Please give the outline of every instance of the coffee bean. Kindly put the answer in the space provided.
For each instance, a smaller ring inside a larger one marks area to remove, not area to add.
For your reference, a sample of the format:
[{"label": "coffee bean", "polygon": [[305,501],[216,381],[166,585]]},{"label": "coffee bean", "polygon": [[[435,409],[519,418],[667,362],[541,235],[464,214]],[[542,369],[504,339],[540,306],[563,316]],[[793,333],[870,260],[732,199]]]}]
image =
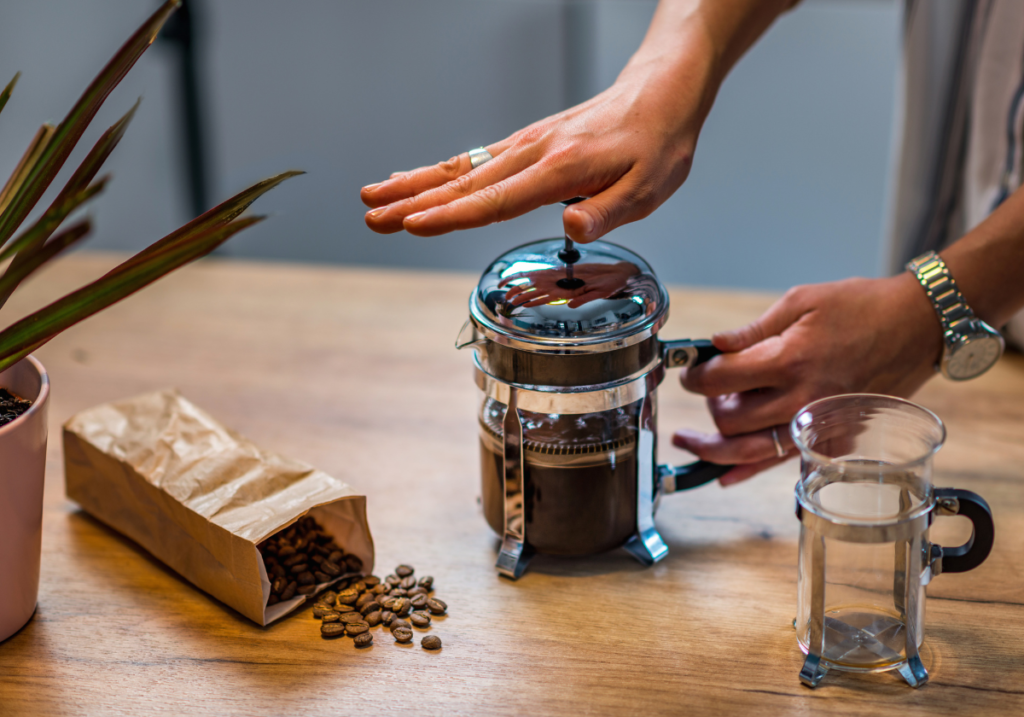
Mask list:
[{"label": "coffee bean", "polygon": [[391,631],[397,643],[407,643],[411,642],[413,635],[411,629],[401,627]]},{"label": "coffee bean", "polygon": [[333,608],[319,604],[316,604],[313,609],[313,616],[316,618],[321,618],[327,614],[338,614]]},{"label": "coffee bean", "polygon": [[392,609],[396,614],[402,617],[408,616],[412,611],[412,603],[406,598],[398,598],[398,599]]},{"label": "coffee bean", "polygon": [[278,553],[278,557],[283,559],[284,558],[290,557],[295,555],[297,551],[293,547],[289,545],[284,546],[279,548]]},{"label": "coffee bean", "polygon": [[282,578],[286,576],[287,572],[285,568],[282,565],[276,564],[271,567],[270,574],[277,578]]},{"label": "coffee bean", "polygon": [[323,622],[327,623],[336,622],[340,622],[340,614],[333,611],[322,614],[321,618]]},{"label": "coffee bean", "polygon": [[282,592],[280,596],[280,601],[287,601],[291,599],[295,594],[298,586],[297,582],[293,580],[289,582]]},{"label": "coffee bean", "polygon": [[333,562],[329,560],[323,560],[320,564],[322,571],[334,577],[341,575],[341,568]]},{"label": "coffee bean", "polygon": [[295,553],[283,561],[283,565],[286,567],[291,567],[298,564],[307,562],[308,558],[305,553]]},{"label": "coffee bean", "polygon": [[402,628],[411,629],[411,625],[407,620],[401,619],[396,616],[389,627],[390,630],[394,631],[395,629]]},{"label": "coffee bean", "polygon": [[361,622],[357,623],[348,623],[345,628],[346,634],[353,637],[360,634],[366,633],[369,629],[369,625],[365,622]]},{"label": "coffee bean", "polygon": [[376,601],[376,596],[371,593],[363,593],[357,600],[355,604],[357,608],[361,608],[368,603]]},{"label": "coffee bean", "polygon": [[316,592],[317,586],[314,584],[307,585],[302,585],[297,588],[296,591],[298,594],[307,595],[311,595]]},{"label": "coffee bean", "polygon": [[328,560],[337,565],[342,560],[344,556],[343,552],[339,550],[334,551],[329,553],[327,557]]},{"label": "coffee bean", "polygon": [[267,605],[268,607],[272,605],[277,604],[279,601],[279,597],[273,594],[269,596]]},{"label": "coffee bean", "polygon": [[315,581],[315,578],[312,572],[305,571],[298,574],[296,579],[300,586],[305,586],[314,585]]},{"label": "coffee bean", "polygon": [[377,625],[381,623],[381,616],[382,614],[380,610],[375,610],[365,615],[365,621],[372,627]]},{"label": "coffee bean", "polygon": [[354,645],[361,648],[371,645],[373,641],[373,635],[369,632],[365,632],[354,636],[353,641]]},{"label": "coffee bean", "polygon": [[429,592],[426,588],[418,586],[407,591],[407,595],[411,598],[416,595],[428,596]]},{"label": "coffee bean", "polygon": [[341,604],[343,605],[336,605],[334,610],[341,614],[351,614],[358,615],[360,614],[357,609],[353,606],[347,605]]},{"label": "coffee bean", "polygon": [[406,590],[402,588],[393,588],[388,594],[389,597],[404,597],[408,594]]},{"label": "coffee bean", "polygon": [[306,562],[302,562],[293,565],[290,569],[291,574],[296,575],[308,571],[308,565]]},{"label": "coffee bean", "polygon": [[381,606],[377,601],[372,601],[362,606],[360,613],[364,616],[372,612],[381,610]]},{"label": "coffee bean", "polygon": [[318,570],[314,572],[314,576],[318,584],[322,584],[327,583],[331,581],[331,577],[324,573]]},{"label": "coffee bean", "polygon": [[414,572],[414,568],[410,566],[402,564],[398,566],[395,570],[396,575],[401,578],[405,578],[411,576]]},{"label": "coffee bean", "polygon": [[426,635],[421,641],[422,647],[429,650],[436,650],[442,647],[441,639],[435,635]]},{"label": "coffee bean", "polygon": [[434,598],[427,600],[427,607],[432,614],[436,615],[440,615],[445,613],[447,609],[447,605],[444,601]]},{"label": "coffee bean", "polygon": [[357,623],[364,622],[362,615],[356,612],[352,612],[348,613],[342,613],[339,618],[341,622],[348,624],[353,624]]},{"label": "coffee bean", "polygon": [[395,597],[387,597],[380,603],[386,610],[392,610],[395,604],[399,598]]},{"label": "coffee bean", "polygon": [[363,582],[365,583],[368,588],[372,588],[380,584],[381,582],[380,578],[373,575],[371,575],[363,578]]},{"label": "coffee bean", "polygon": [[363,565],[362,560],[357,556],[350,554],[346,556],[345,561],[350,572],[356,573],[362,571]]},{"label": "coffee bean", "polygon": [[347,588],[338,593],[337,602],[343,604],[355,604],[359,597],[359,591],[357,591],[352,588]]},{"label": "coffee bean", "polygon": [[433,586],[434,578],[431,576],[423,576],[418,580],[418,585],[427,589],[427,590],[431,590]]},{"label": "coffee bean", "polygon": [[387,626],[391,625],[393,620],[396,618],[393,612],[384,609],[381,613],[381,623]]},{"label": "coffee bean", "polygon": [[396,587],[401,583],[401,578],[397,576],[392,574],[385,577],[385,582],[390,585]]},{"label": "coffee bean", "polygon": [[425,628],[429,626],[431,622],[430,616],[422,612],[415,612],[410,615],[410,620],[413,625],[419,628]]},{"label": "coffee bean", "polygon": [[282,592],[287,585],[288,581],[283,578],[276,578],[273,582],[271,588],[273,594],[278,595]]},{"label": "coffee bean", "polygon": [[419,610],[425,607],[428,599],[427,595],[421,594],[417,594],[410,599],[410,602],[414,609]]},{"label": "coffee bean", "polygon": [[314,564],[319,565],[324,561],[324,557],[316,553],[310,555],[310,559]]},{"label": "coffee bean", "polygon": [[356,590],[361,593],[366,590],[366,586],[364,582],[360,580],[354,583],[350,587]]},{"label": "coffee bean", "polygon": [[332,590],[328,590],[321,595],[320,600],[323,604],[332,605],[336,602],[337,598],[337,593]]},{"label": "coffee bean", "polygon": [[402,580],[400,584],[400,588],[408,590],[416,586],[416,582],[415,578],[411,577],[407,577]]},{"label": "coffee bean", "polygon": [[322,637],[338,637],[344,634],[346,629],[344,624],[339,623],[323,623],[320,629]]},{"label": "coffee bean", "polygon": [[385,583],[381,583],[371,588],[370,592],[376,595],[383,595],[389,591],[390,586]]}]

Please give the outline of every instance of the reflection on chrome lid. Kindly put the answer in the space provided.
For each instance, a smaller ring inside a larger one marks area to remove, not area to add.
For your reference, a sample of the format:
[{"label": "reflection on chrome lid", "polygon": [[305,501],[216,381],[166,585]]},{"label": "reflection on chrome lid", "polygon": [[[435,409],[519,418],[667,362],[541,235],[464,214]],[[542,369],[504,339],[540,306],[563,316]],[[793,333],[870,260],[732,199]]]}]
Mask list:
[{"label": "reflection on chrome lid", "polygon": [[544,344],[553,342],[587,344],[625,339],[639,333],[657,329],[667,316],[668,294],[648,264],[636,254],[623,247],[602,241],[576,245],[581,257],[572,267],[572,277],[583,281],[579,287],[567,281],[567,268],[558,255],[565,245],[562,238],[536,241],[513,249],[495,260],[483,274],[470,301],[472,317],[485,329],[522,342]]}]

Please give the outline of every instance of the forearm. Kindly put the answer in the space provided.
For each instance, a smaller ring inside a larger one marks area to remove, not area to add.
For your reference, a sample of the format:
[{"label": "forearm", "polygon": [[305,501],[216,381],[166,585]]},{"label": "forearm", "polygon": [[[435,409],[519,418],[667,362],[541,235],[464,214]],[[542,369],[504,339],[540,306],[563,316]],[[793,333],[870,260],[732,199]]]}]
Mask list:
[{"label": "forearm", "polygon": [[969,305],[980,318],[995,327],[1001,327],[1018,311],[1024,307],[1024,189],[1019,189],[983,222],[945,250],[940,253]]},{"label": "forearm", "polygon": [[[628,93],[635,97],[636,110],[656,121],[659,116],[665,119],[664,132],[677,138],[684,148],[694,139],[710,110],[722,82],[732,67],[768,28],[778,16],[796,4],[799,0],[661,0],[642,43],[618,77],[617,85],[629,87]],[[653,112],[649,114],[652,102],[657,102]]]}]

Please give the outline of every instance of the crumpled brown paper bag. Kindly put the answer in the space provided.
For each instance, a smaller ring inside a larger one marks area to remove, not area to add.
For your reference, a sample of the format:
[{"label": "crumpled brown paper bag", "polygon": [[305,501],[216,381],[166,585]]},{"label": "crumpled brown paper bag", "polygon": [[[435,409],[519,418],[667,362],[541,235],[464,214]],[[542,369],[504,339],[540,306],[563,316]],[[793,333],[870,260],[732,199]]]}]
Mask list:
[{"label": "crumpled brown paper bag", "polygon": [[270,583],[257,544],[309,512],[347,552],[359,556],[367,574],[372,571],[374,551],[366,516],[366,499],[346,484],[303,463],[264,451],[216,421],[174,390],[164,390],[85,410],[67,421],[63,431],[67,495],[91,515],[134,540],[189,581],[263,626],[299,607],[307,598],[301,595],[269,607]]}]

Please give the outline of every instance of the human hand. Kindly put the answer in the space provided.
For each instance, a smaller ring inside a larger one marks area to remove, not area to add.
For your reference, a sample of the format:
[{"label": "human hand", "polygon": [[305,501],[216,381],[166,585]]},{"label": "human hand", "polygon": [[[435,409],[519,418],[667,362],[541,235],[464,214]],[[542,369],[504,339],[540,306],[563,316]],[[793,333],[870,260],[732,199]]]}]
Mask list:
[{"label": "human hand", "polygon": [[614,264],[586,264],[575,267],[574,277],[585,282],[577,288],[564,288],[557,283],[566,277],[566,270],[562,268],[518,273],[506,277],[499,283],[499,287],[510,286],[504,300],[514,306],[532,307],[568,299],[568,308],[577,308],[597,299],[607,299],[623,292],[627,287],[628,280],[640,272],[637,266],[629,262],[618,262]]},{"label": "human hand", "polygon": [[366,224],[377,233],[392,233],[403,230],[418,236],[431,236],[507,220],[543,206],[578,196],[590,198],[563,210],[565,235],[578,242],[592,242],[616,227],[648,216],[682,184],[689,171],[697,136],[713,96],[708,52],[692,51],[692,60],[670,70],[654,62],[629,66],[612,87],[587,102],[547,118],[486,147],[494,159],[472,170],[467,152],[436,165],[394,174],[386,181],[362,188],[361,199],[372,210],[365,215]]},{"label": "human hand", "polygon": [[[884,279],[855,279],[793,288],[756,321],[742,329],[716,334],[711,341],[724,353],[680,374],[684,388],[705,395],[719,433],[713,435],[682,429],[673,436],[673,444],[713,463],[737,465],[719,479],[722,486],[740,482],[796,454],[788,428],[789,421],[807,403],[830,395],[863,392],[909,397],[935,373],[934,367],[942,352],[941,328],[928,299],[910,272]],[[773,428],[784,455],[778,456]]]}]

